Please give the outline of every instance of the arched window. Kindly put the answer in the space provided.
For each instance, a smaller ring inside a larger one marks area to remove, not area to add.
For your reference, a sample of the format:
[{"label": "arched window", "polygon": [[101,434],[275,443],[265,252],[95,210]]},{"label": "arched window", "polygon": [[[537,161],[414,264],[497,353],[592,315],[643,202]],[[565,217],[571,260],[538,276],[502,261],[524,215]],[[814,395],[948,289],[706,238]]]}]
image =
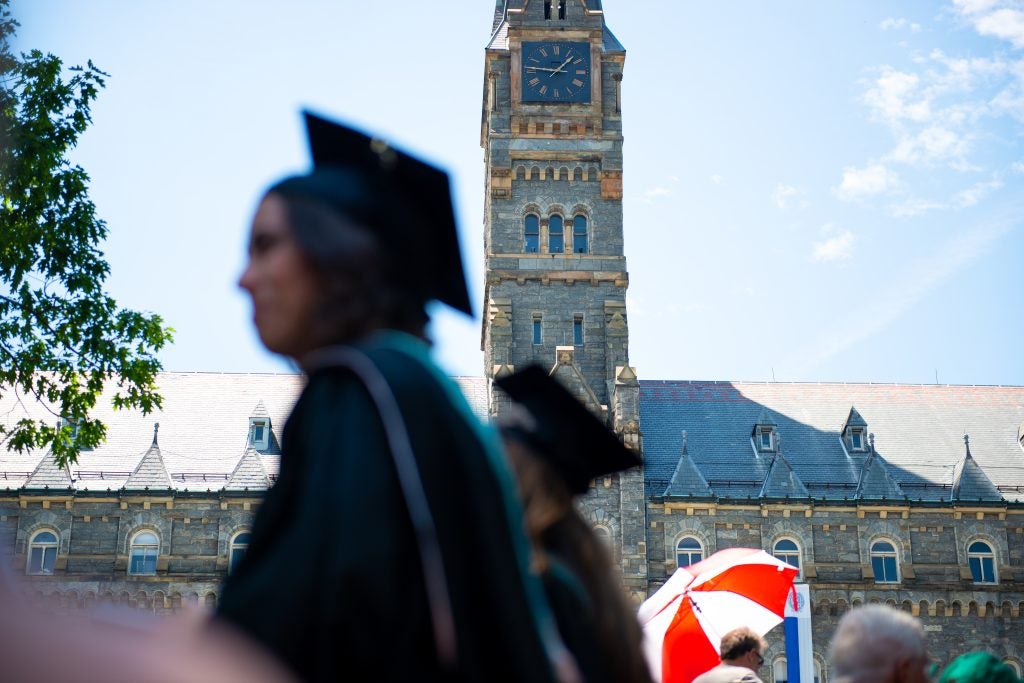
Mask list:
[{"label": "arched window", "polygon": [[238,563],[248,548],[251,536],[251,532],[245,531],[236,534],[232,539],[230,544],[229,563],[229,573],[234,571]]},{"label": "arched window", "polygon": [[548,253],[564,253],[564,241],[563,218],[559,215],[552,215],[549,219],[549,238]]},{"label": "arched window", "polygon": [[573,218],[573,253],[589,253],[587,220],[586,216],[578,215]]},{"label": "arched window", "polygon": [[532,214],[525,215],[524,226],[524,253],[535,253],[539,252],[539,216]]},{"label": "arched window", "polygon": [[151,531],[142,531],[135,535],[130,544],[129,573],[136,575],[152,575],[156,573],[156,564],[159,551],[159,538]]},{"label": "arched window", "polygon": [[677,567],[686,567],[696,563],[703,559],[703,551],[702,546],[698,539],[691,536],[681,538],[677,545]]},{"label": "arched window", "polygon": [[887,540],[879,540],[872,543],[870,551],[871,561],[874,577],[876,583],[899,583],[898,566],[898,557],[894,543]]},{"label": "arched window", "polygon": [[788,665],[787,660],[784,656],[779,658],[775,659],[772,665],[772,680],[776,683],[788,683]]},{"label": "arched window", "polygon": [[974,583],[984,583],[993,584],[997,582],[995,567],[995,555],[990,545],[982,541],[975,541],[968,546],[967,558]]},{"label": "arched window", "polygon": [[1019,678],[1022,673],[1021,665],[1016,661],[1011,659],[1007,659],[1003,662],[1012,669]]},{"label": "arched window", "polygon": [[775,558],[792,566],[800,570],[801,568],[801,555],[799,547],[793,540],[786,538],[777,541],[774,545],[772,553]]},{"label": "arched window", "polygon": [[55,531],[43,530],[35,533],[30,540],[29,547],[27,574],[50,575],[54,570],[58,548],[58,537]]},{"label": "arched window", "polygon": [[600,525],[593,527],[594,535],[607,547],[611,547],[611,536],[608,528]]},{"label": "arched window", "polygon": [[814,679],[813,683],[825,683],[822,675],[822,667],[820,662],[816,659],[813,661]]}]

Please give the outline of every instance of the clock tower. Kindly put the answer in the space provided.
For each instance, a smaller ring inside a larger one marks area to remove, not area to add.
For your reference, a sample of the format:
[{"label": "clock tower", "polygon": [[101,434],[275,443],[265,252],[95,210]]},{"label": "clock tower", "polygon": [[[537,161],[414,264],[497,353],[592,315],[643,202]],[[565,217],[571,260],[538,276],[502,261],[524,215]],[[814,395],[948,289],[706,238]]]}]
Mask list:
[{"label": "clock tower", "polygon": [[[642,451],[639,430],[639,383],[628,361],[627,272],[623,248],[621,84],[626,51],[607,27],[601,0],[496,0],[491,38],[486,49],[481,138],[486,167],[485,230],[486,283],[482,341],[488,380],[534,363],[546,368],[637,451]],[[598,534],[606,534],[621,565],[627,590],[640,598],[646,597],[645,532],[642,472],[638,469],[596,481],[580,506]],[[509,400],[490,382],[490,415],[499,416]]]}]

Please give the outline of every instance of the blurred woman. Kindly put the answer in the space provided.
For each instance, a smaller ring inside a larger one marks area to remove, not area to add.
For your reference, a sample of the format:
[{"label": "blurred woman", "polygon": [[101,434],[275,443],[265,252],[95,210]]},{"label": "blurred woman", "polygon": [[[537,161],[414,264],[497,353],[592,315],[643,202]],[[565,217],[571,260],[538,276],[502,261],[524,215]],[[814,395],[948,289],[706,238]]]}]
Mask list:
[{"label": "blurred woman", "polygon": [[574,498],[588,492],[592,479],[640,465],[640,457],[628,448],[561,385],[541,369],[535,366],[495,381],[517,404],[499,422],[526,512],[526,529],[535,549],[536,567],[540,572],[563,639],[578,662],[585,681],[589,683],[650,683],[651,679],[642,651],[642,634],[634,611],[627,603],[606,545],[601,541],[575,508]]},{"label": "blurred woman", "polygon": [[453,382],[432,363],[425,335],[427,301],[437,299],[470,314],[446,174],[355,130],[306,114],[306,122],[315,164],[312,172],[276,183],[262,199],[252,224],[248,262],[239,284],[252,297],[254,324],[265,347],[296,361],[309,379],[284,429],[280,474],[255,518],[249,550],[225,585],[218,615],[261,641],[304,680],[537,681],[573,679],[575,667],[560,642],[538,579],[528,572],[528,550],[508,476],[494,437],[480,425]]}]

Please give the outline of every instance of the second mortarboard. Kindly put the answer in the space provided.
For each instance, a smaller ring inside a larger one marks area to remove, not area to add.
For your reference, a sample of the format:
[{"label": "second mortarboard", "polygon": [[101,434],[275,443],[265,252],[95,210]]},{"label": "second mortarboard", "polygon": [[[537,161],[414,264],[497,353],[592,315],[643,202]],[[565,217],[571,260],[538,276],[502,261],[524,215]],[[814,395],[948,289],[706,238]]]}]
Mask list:
[{"label": "second mortarboard", "polygon": [[[539,366],[531,366],[511,375],[497,379],[495,383],[513,399],[529,412],[534,422],[525,435],[527,442],[560,474],[571,493],[582,494],[588,490],[590,482],[597,477],[637,466],[642,462],[639,455],[624,446],[615,434],[611,431],[565,388]],[[514,432],[525,428],[517,426],[510,429]]]},{"label": "second mortarboard", "polygon": [[410,288],[425,301],[436,299],[472,316],[458,239],[448,174],[442,170],[357,130],[306,111],[304,117],[314,168],[310,174],[287,179],[270,189],[288,196],[304,196],[324,203],[371,231],[379,240]]}]

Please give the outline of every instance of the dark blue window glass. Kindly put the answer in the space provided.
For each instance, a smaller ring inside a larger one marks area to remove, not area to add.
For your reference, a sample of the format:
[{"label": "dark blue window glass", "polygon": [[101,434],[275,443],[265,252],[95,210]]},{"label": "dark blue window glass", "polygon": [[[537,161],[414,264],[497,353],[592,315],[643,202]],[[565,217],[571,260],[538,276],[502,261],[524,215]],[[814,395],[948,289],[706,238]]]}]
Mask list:
[{"label": "dark blue window glass", "polygon": [[535,215],[530,214],[525,217],[524,230],[524,251],[527,253],[537,253],[539,250],[539,218]]},{"label": "dark blue window glass", "polygon": [[972,574],[972,578],[975,583],[996,583],[994,553],[989,545],[983,542],[978,541],[971,544],[968,549],[968,562]]},{"label": "dark blue window glass", "polygon": [[159,541],[154,533],[144,532],[137,535],[132,541],[129,566],[129,573],[134,574],[156,574],[157,557],[159,550]]},{"label": "dark blue window glass", "polygon": [[573,319],[573,340],[574,345],[583,345],[583,321],[582,317],[578,316]]},{"label": "dark blue window glass", "polygon": [[680,540],[677,546],[677,567],[686,567],[696,563],[703,559],[703,553],[701,545],[697,539],[691,537],[687,537]]},{"label": "dark blue window glass", "polygon": [[875,581],[885,583],[893,583],[898,582],[897,563],[897,558],[895,548],[891,543],[884,541],[879,541],[871,545],[871,558]]},{"label": "dark blue window glass", "polygon": [[542,342],[542,321],[540,317],[535,317],[533,320],[533,330],[532,328],[533,344],[536,345],[540,345]]},{"label": "dark blue window glass", "polygon": [[564,242],[563,217],[555,215],[549,219],[549,253],[564,253]]},{"label": "dark blue window glass", "polygon": [[574,253],[588,253],[589,249],[587,227],[587,217],[580,215],[573,217],[573,249]]}]

